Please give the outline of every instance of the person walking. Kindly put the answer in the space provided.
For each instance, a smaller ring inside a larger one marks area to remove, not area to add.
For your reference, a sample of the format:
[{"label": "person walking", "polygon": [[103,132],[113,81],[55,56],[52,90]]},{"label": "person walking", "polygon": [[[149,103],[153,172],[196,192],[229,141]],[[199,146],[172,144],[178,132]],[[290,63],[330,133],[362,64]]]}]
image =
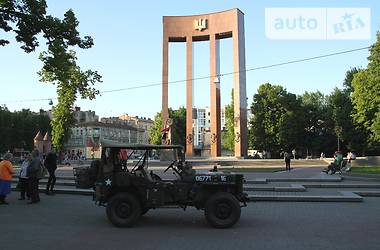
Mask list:
[{"label": "person walking", "polygon": [[21,166],[19,177],[19,181],[18,186],[20,190],[20,196],[19,200],[25,200],[25,193],[27,197],[29,200],[30,198],[29,185],[28,181],[27,170],[32,160],[32,158],[30,154],[28,154],[24,159]]},{"label": "person walking", "polygon": [[42,165],[40,159],[38,150],[34,150],[32,153],[32,160],[27,170],[27,173],[29,185],[29,190],[31,198],[31,201],[27,204],[32,204],[40,202],[39,191],[39,178],[41,174],[41,169]]},{"label": "person walking", "polygon": [[321,152],[320,156],[320,160],[322,160],[326,157],[325,156],[324,152]]},{"label": "person walking", "polygon": [[0,205],[5,205],[9,204],[5,199],[7,195],[11,192],[11,186],[13,170],[13,166],[11,162],[12,155],[10,153],[6,153],[3,159],[0,163]]},{"label": "person walking", "polygon": [[347,172],[351,171],[352,164],[352,160],[355,160],[356,159],[356,155],[350,150],[348,150],[347,155],[347,164],[345,170]]},{"label": "person walking", "polygon": [[45,193],[48,195],[53,195],[54,193],[54,187],[56,180],[55,172],[57,168],[57,156],[55,152],[53,151],[49,153],[48,154],[45,159],[44,164],[44,165],[47,170],[49,174],[49,176],[47,184]]},{"label": "person walking", "polygon": [[286,168],[286,171],[290,171],[291,170],[290,167],[291,157],[289,153],[287,152],[285,152],[284,155],[285,164]]}]

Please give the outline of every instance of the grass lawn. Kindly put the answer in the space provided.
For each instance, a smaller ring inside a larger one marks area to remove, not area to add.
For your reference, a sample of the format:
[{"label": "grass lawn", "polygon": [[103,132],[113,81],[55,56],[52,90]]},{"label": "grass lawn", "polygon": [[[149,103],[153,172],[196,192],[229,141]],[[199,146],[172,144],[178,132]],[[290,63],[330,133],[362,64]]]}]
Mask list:
[{"label": "grass lawn", "polygon": [[351,170],[352,173],[369,174],[380,174],[380,167],[376,166],[378,167],[352,167]]},{"label": "grass lawn", "polygon": [[286,169],[284,168],[280,168],[269,167],[265,168],[219,168],[220,171],[224,171],[239,172],[266,172],[270,173],[274,172],[283,171]]}]

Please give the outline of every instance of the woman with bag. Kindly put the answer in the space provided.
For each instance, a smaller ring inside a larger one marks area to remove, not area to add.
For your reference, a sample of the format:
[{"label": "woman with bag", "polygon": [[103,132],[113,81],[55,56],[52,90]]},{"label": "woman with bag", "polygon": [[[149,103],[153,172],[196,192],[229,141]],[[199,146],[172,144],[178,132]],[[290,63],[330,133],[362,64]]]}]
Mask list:
[{"label": "woman with bag", "polygon": [[9,152],[4,155],[4,159],[0,162],[0,205],[6,205],[9,203],[5,201],[6,196],[11,192],[11,186],[13,170],[13,166],[10,160],[11,160],[12,156]]}]

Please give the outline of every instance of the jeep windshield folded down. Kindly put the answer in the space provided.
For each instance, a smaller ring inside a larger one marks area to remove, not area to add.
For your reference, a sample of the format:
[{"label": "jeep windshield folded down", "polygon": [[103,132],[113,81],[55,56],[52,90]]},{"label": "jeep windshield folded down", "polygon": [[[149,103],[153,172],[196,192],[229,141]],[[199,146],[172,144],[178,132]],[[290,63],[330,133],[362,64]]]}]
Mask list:
[{"label": "jeep windshield folded down", "polygon": [[[241,206],[246,206],[247,194],[243,192],[243,186],[244,178],[242,174],[214,171],[198,173],[185,161],[182,146],[172,145],[132,145],[103,141],[101,145],[102,147],[101,159],[93,161],[89,167],[82,167],[74,168],[77,188],[94,188],[94,199],[97,204],[106,206],[107,217],[116,227],[131,227],[140,217],[151,209],[172,207],[185,208],[189,206],[204,210],[207,221],[213,226],[219,228],[231,227],[239,220],[241,212]],[[158,155],[167,161],[156,161],[157,166],[167,162],[163,172],[156,166],[155,171],[163,174],[170,170],[176,175],[174,179],[163,179],[157,174],[149,170],[149,159],[157,159]],[[133,155],[135,160],[131,160]]]}]

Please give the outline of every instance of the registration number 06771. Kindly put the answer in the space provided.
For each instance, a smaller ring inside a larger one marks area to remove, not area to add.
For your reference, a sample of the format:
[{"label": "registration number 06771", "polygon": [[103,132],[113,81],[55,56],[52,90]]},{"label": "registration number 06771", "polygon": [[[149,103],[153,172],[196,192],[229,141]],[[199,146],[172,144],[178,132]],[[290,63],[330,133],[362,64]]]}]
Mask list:
[{"label": "registration number 06771", "polygon": [[203,176],[195,176],[195,180],[198,182],[206,182],[211,181],[211,177],[210,175],[207,175]]}]

